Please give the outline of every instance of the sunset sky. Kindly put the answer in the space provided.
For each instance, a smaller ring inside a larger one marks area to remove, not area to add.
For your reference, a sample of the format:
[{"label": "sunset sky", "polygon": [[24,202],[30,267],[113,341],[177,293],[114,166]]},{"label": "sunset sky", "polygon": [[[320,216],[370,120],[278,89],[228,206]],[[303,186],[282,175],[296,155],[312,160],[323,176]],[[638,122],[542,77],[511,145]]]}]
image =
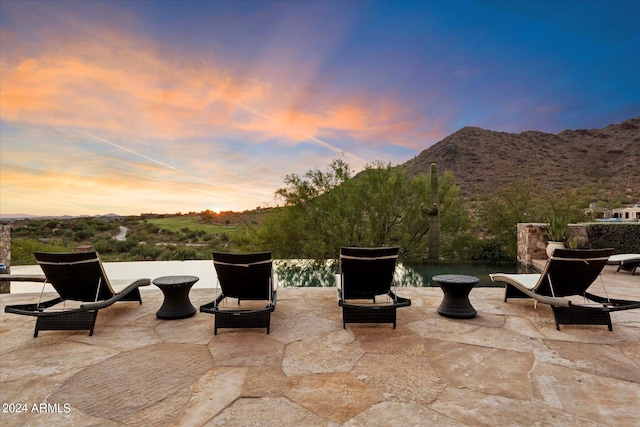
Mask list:
[{"label": "sunset sky", "polygon": [[356,172],[372,161],[401,164],[466,125],[509,132],[537,130],[555,133],[567,129],[602,127],[640,115],[640,0],[606,1],[366,1],[362,0],[216,1],[162,1],[140,0],[98,1],[0,1],[0,214],[73,215],[167,213],[209,210],[242,210],[277,205],[273,192],[282,186],[284,175],[327,166],[333,158],[343,158]]}]

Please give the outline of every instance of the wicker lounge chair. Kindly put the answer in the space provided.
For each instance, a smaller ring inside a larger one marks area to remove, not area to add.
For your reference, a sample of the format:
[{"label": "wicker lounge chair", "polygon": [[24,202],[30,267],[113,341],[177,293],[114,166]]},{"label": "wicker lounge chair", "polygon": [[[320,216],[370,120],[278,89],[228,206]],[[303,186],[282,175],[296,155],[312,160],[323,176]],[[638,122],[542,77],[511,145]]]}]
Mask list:
[{"label": "wicker lounge chair", "polygon": [[[498,273],[490,275],[492,281],[506,283],[504,302],[511,298],[532,298],[537,301],[550,305],[554,314],[556,327],[559,331],[559,324],[574,324],[607,325],[610,332],[612,328],[610,312],[631,309],[640,308],[640,301],[632,301],[612,299],[592,294],[586,291],[599,276],[613,249],[581,250],[556,249],[541,274],[508,274]],[[565,297],[581,296],[586,302],[575,302]]]},{"label": "wicker lounge chair", "polygon": [[[199,307],[201,312],[214,314],[214,336],[219,328],[266,328],[269,335],[270,329],[270,314],[275,310],[277,293],[275,279],[272,268],[272,254],[268,252],[245,254],[238,254],[213,252],[213,262],[217,274],[221,292],[215,300]],[[221,303],[227,298],[235,298],[239,307],[243,301],[266,301],[267,305],[263,307],[229,308]]]},{"label": "wicker lounge chair", "polygon": [[46,282],[50,283],[60,296],[51,300],[33,304],[9,305],[5,307],[5,312],[9,313],[36,317],[34,337],[37,337],[40,330],[89,330],[89,336],[93,335],[96,318],[99,310],[119,301],[136,301],[142,303],[139,287],[149,285],[150,279],[139,279],[134,281],[119,293],[114,291],[104,271],[98,252],[69,253],[49,253],[35,252],[34,254],[46,277]]},{"label": "wicker lounge chair", "polygon": [[[343,329],[347,323],[392,323],[395,330],[396,326],[396,308],[411,306],[411,299],[399,297],[391,290],[394,279],[394,275],[399,248],[395,247],[387,248],[364,248],[342,247],[340,254],[340,274],[337,280],[339,305],[343,312]],[[387,295],[386,301],[376,302],[376,296]]]},{"label": "wicker lounge chair", "polygon": [[640,264],[640,254],[617,254],[609,257],[608,264],[618,265],[617,271],[627,271],[634,275],[637,269]]}]

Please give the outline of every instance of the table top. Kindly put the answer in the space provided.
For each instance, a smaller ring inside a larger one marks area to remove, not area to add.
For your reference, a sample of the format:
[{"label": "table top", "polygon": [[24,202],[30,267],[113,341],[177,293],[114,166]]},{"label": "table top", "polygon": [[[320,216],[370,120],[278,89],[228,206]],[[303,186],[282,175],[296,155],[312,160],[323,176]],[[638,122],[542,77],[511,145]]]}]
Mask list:
[{"label": "table top", "polygon": [[479,282],[479,278],[474,276],[463,275],[453,274],[447,274],[443,275],[437,275],[432,277],[433,281],[441,283],[454,284],[474,284]]},{"label": "table top", "polygon": [[178,275],[176,276],[163,276],[155,279],[151,282],[155,285],[166,286],[177,286],[182,285],[193,284],[199,280],[199,277],[195,276],[183,275]]}]

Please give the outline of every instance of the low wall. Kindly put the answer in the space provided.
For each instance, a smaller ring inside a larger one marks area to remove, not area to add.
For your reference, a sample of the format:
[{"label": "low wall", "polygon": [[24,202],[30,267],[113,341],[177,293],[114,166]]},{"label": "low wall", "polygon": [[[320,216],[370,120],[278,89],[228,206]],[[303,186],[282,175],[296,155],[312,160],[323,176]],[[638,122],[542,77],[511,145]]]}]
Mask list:
[{"label": "low wall", "polygon": [[[517,223],[517,258],[518,262],[528,267],[533,266],[533,260],[547,260],[546,248],[548,240],[545,234],[547,227],[547,223]],[[580,246],[584,246],[588,241],[586,226],[581,224],[568,224],[569,236],[578,236]]]}]

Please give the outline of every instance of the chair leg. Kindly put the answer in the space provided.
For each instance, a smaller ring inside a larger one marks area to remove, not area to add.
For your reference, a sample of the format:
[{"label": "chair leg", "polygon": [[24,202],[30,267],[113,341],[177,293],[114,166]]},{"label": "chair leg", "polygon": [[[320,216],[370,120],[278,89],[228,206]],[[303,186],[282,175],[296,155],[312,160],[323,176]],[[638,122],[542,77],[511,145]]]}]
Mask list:
[{"label": "chair leg", "polygon": [[509,284],[506,284],[505,288],[504,303],[505,301],[506,303],[509,298],[531,298],[513,286]]}]

